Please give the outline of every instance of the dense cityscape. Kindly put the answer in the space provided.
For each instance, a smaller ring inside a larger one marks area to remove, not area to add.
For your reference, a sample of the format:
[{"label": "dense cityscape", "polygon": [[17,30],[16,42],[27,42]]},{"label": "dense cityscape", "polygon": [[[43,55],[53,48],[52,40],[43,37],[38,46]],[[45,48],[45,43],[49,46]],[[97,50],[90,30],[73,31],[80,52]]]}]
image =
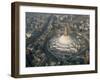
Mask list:
[{"label": "dense cityscape", "polygon": [[26,12],[26,67],[50,66],[67,65],[76,65],[85,64],[89,64],[89,29],[90,25],[89,20],[89,15],[85,15],[67,14],[58,14],[42,13],[38,13]]}]

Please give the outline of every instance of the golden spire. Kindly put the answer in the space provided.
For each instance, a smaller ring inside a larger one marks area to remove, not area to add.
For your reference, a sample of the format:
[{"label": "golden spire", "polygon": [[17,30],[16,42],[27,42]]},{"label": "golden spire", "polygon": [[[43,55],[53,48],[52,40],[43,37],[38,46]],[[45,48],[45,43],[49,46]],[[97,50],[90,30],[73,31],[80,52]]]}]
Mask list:
[{"label": "golden spire", "polygon": [[67,36],[68,34],[68,29],[69,28],[65,27],[64,34],[64,36]]},{"label": "golden spire", "polygon": [[64,28],[64,36],[68,36],[70,31],[70,30],[68,22]]}]

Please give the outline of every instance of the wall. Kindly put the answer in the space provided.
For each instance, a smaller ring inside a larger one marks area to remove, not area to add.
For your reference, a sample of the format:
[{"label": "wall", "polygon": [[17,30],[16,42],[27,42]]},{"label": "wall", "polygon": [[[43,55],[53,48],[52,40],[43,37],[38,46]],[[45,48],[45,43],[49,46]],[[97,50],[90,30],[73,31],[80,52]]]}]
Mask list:
[{"label": "wall", "polygon": [[[16,1],[14,0],[1,0],[0,5],[0,80],[15,80],[17,79],[15,79],[11,77],[10,78],[10,74],[11,60],[10,62],[11,54],[11,2]],[[19,79],[17,80],[98,80],[100,79],[100,68],[99,69],[99,73],[95,74],[90,74],[70,75],[59,76],[47,77],[30,78],[26,78],[26,79],[25,78]],[[100,8],[99,4],[100,4],[99,0],[29,0],[30,2],[34,2],[49,3],[64,4],[85,5],[91,6],[95,5],[93,6],[98,6],[99,10]],[[100,54],[98,54],[98,59],[99,57],[98,62],[98,67],[100,67],[100,64],[99,65],[100,61]],[[99,27],[100,23],[98,22],[99,23],[98,26],[98,34],[100,34],[99,29]],[[98,43],[99,45],[100,38],[99,36],[98,39]],[[19,1],[29,1],[27,0],[16,0]],[[98,15],[98,19],[100,19],[100,15]],[[100,11],[98,11],[98,14],[100,14]],[[100,51],[99,49],[98,53],[100,52]],[[100,45],[97,46],[100,47]]]}]

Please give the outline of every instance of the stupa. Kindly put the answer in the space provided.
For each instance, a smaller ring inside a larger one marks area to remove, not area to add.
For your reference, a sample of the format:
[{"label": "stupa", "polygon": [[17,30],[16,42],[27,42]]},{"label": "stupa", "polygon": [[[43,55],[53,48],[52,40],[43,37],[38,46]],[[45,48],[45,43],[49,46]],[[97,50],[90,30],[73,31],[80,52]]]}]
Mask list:
[{"label": "stupa", "polygon": [[58,36],[53,37],[49,42],[49,50],[50,50],[54,52],[59,52],[68,54],[66,53],[77,53],[77,51],[78,51],[76,47],[78,46],[74,40],[72,38],[69,33],[70,33],[70,31],[69,27],[64,27],[64,31],[62,35],[58,37]]}]

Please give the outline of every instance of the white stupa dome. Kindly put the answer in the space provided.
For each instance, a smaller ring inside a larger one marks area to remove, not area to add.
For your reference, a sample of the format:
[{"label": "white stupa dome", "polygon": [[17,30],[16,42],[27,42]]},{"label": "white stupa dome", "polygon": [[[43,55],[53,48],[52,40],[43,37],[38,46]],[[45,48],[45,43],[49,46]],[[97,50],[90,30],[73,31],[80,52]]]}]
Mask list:
[{"label": "white stupa dome", "polygon": [[58,42],[65,45],[66,43],[66,45],[71,42],[71,40],[69,36],[62,35],[62,36],[58,38]]},{"label": "white stupa dome", "polygon": [[49,45],[51,49],[54,49],[52,50],[56,49],[57,50],[69,52],[76,53],[77,51],[76,47],[72,45],[77,45],[75,43],[69,35],[68,36],[67,28],[65,28],[64,34],[58,37],[55,37],[50,40],[50,45]]}]

